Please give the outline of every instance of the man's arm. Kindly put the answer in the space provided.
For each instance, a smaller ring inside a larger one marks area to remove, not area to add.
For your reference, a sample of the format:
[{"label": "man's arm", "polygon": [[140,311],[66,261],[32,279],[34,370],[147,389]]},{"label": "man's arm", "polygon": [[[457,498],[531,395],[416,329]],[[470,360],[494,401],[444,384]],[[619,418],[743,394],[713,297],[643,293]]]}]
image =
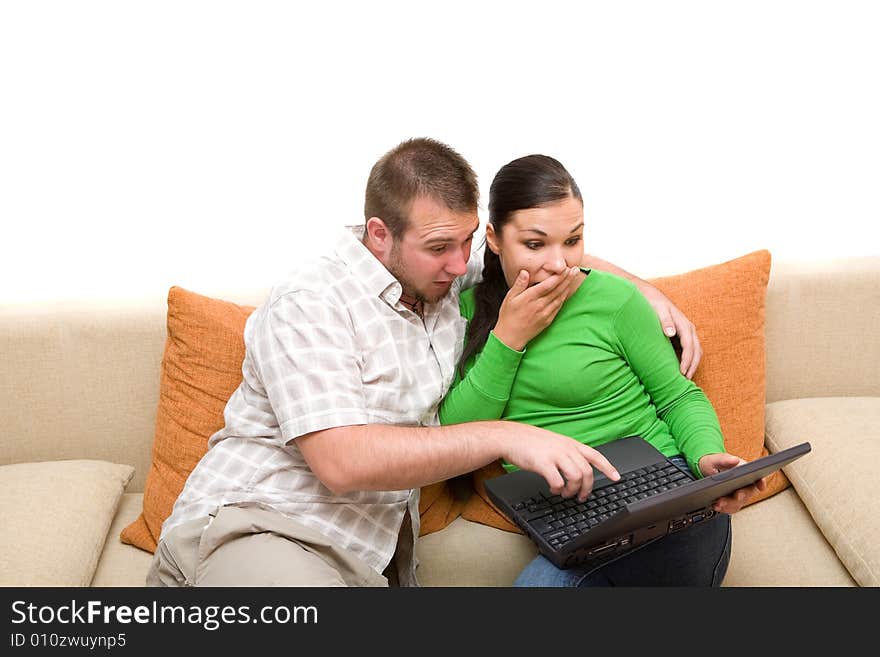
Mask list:
[{"label": "man's arm", "polygon": [[585,499],[592,487],[593,475],[591,464],[615,481],[619,476],[614,468],[599,452],[568,437],[528,425],[503,421],[465,423],[442,427],[404,427],[374,424],[337,427],[300,436],[296,442],[310,468],[329,489],[337,494],[361,490],[401,490],[419,487],[472,471],[500,458],[543,476],[554,493]]},{"label": "man's arm", "polygon": [[634,283],[642,294],[648,301],[657,313],[665,334],[669,337],[678,335],[682,349],[680,370],[688,379],[692,379],[702,356],[702,349],[693,323],[659,290],[648,282],[643,280],[611,263],[585,253],[580,265],[586,268],[605,271],[627,279]]}]

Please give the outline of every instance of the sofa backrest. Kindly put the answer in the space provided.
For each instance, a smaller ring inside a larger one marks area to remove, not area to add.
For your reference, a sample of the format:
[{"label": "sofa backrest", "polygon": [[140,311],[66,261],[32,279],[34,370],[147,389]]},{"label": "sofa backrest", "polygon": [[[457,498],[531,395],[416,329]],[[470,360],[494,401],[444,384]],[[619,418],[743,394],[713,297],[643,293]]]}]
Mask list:
[{"label": "sofa backrest", "polygon": [[781,263],[772,265],[766,308],[766,402],[806,397],[880,396],[880,255],[809,263]]},{"label": "sofa backrest", "polygon": [[[151,457],[165,330],[166,301],[161,299],[123,304],[61,304],[0,308],[0,464],[32,461],[93,458],[134,465],[136,472],[127,490],[142,492]],[[768,290],[766,320],[768,402],[787,398],[827,396],[880,396],[880,256],[806,265],[774,264]],[[264,292],[212,295],[256,306],[266,297]]]},{"label": "sofa backrest", "polygon": [[[151,459],[162,359],[166,335],[166,298],[124,303],[66,303],[47,305],[21,305],[0,310],[0,464],[65,459],[97,459],[133,465],[136,471],[126,491],[142,493]],[[228,295],[230,300],[256,305],[265,297],[265,293]]]}]

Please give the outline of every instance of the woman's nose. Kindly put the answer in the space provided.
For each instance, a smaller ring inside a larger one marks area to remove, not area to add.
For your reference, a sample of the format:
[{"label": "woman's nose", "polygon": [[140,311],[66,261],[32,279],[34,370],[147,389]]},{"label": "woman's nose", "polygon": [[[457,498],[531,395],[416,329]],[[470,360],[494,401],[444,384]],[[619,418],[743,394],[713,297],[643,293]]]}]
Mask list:
[{"label": "woman's nose", "polygon": [[567,263],[561,253],[557,253],[552,255],[544,265],[544,268],[548,271],[554,274],[558,274],[567,268]]}]

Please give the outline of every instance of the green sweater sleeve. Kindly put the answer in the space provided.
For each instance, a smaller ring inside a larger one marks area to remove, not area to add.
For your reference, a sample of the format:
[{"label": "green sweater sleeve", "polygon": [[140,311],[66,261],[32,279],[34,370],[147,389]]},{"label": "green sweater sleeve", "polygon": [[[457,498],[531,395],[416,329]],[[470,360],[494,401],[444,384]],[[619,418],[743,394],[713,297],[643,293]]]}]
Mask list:
[{"label": "green sweater sleeve", "polygon": [[702,478],[698,465],[699,458],[707,454],[725,451],[722,434],[717,416],[709,400],[698,386],[680,373],[678,360],[670,342],[660,329],[656,314],[644,297],[635,290],[615,317],[615,329],[625,357],[654,403],[659,418],[666,423],[680,451],[686,458],[693,473]]},{"label": "green sweater sleeve", "polygon": [[[463,380],[457,370],[452,386],[441,404],[439,411],[440,422],[445,425],[480,420],[496,420],[502,418],[518,368],[525,351],[514,351],[490,333],[483,350],[466,364],[466,373]],[[471,295],[463,295],[460,307],[462,315],[469,321],[473,313]]]}]

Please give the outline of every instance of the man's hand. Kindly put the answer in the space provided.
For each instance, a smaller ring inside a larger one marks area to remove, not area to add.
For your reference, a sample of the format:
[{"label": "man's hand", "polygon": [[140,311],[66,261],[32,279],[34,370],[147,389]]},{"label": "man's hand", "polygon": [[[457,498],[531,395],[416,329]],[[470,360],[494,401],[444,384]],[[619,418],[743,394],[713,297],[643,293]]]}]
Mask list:
[{"label": "man's hand", "polygon": [[[762,478],[754,484],[740,488],[730,495],[717,499],[713,505],[713,509],[717,512],[732,514],[740,510],[748,500],[759,492],[765,490],[767,485],[766,478]],[[699,461],[699,467],[704,476],[710,476],[746,463],[744,459],[728,453],[716,453],[703,456]]]},{"label": "man's hand", "polygon": [[695,327],[679,309],[659,290],[648,282],[609,262],[592,255],[585,253],[582,259],[581,265],[589,269],[594,268],[610,272],[633,282],[655,310],[658,316],[665,335],[672,337],[678,334],[682,349],[680,372],[691,380],[702,357],[702,351]]},{"label": "man's hand", "polygon": [[652,285],[643,281],[637,284],[640,291],[656,311],[665,334],[669,337],[678,335],[682,349],[680,372],[688,378],[692,380],[702,356],[702,350],[694,325],[662,292]]},{"label": "man's hand", "polygon": [[522,469],[540,474],[548,483],[551,492],[565,497],[577,496],[581,503],[586,500],[592,489],[594,477],[592,467],[594,466],[613,481],[619,480],[620,476],[616,469],[600,452],[569,437],[529,425],[505,422],[508,426],[502,439],[502,458]]},{"label": "man's hand", "polygon": [[525,270],[521,271],[506,295],[499,311],[499,317],[493,331],[498,339],[513,350],[521,351],[527,343],[547,327],[553,320],[564,302],[577,288],[580,270],[574,266],[551,276],[540,283],[530,287],[528,274]]}]

